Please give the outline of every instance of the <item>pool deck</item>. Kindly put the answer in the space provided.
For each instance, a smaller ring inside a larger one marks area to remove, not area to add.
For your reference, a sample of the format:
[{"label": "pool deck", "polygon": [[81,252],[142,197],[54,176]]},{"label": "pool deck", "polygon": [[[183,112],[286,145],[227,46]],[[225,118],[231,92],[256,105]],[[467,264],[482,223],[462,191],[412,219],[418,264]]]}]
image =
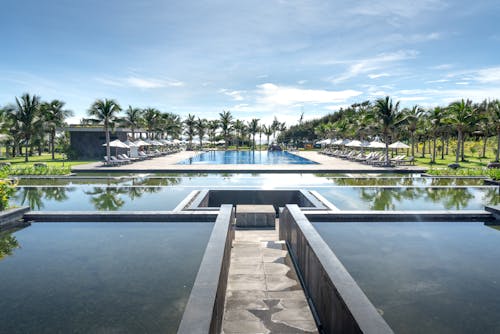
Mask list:
[{"label": "pool deck", "polygon": [[110,167],[103,166],[102,162],[96,162],[88,164],[78,165],[72,167],[72,172],[93,172],[104,173],[108,172],[129,173],[230,173],[238,172],[239,173],[395,173],[420,173],[425,172],[425,168],[413,166],[381,167],[375,167],[352,161],[345,160],[320,154],[316,151],[304,151],[290,152],[305,158],[318,163],[319,164],[294,164],[262,165],[240,164],[236,165],[230,164],[225,165],[221,164],[203,165],[177,165],[177,163],[201,153],[200,151],[182,151],[174,154],[136,162],[129,164],[120,166]]},{"label": "pool deck", "polygon": [[284,241],[279,241],[277,230],[263,229],[251,229],[247,230],[236,230],[234,239],[226,293],[222,333],[227,334],[238,333],[242,334],[259,333],[318,333],[313,317],[291,261]]}]

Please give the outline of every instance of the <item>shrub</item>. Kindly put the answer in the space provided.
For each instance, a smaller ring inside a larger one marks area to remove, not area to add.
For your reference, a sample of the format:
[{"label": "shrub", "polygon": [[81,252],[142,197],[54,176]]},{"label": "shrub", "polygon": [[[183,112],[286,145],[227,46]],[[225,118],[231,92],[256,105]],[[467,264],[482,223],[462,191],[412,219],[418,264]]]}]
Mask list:
[{"label": "shrub", "polygon": [[6,210],[9,206],[9,200],[15,191],[15,188],[17,184],[16,182],[9,180],[0,180],[0,211]]}]

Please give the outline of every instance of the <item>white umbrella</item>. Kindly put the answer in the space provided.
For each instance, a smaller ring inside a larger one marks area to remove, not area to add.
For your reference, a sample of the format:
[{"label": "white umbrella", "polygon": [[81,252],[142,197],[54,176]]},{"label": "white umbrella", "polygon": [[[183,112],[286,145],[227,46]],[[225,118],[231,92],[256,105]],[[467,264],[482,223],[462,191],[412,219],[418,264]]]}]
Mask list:
[{"label": "white umbrella", "polygon": [[225,142],[225,140],[223,139],[218,140],[216,143],[219,144],[224,144]]},{"label": "white umbrella", "polygon": [[409,147],[409,146],[399,141],[398,141],[394,143],[393,143],[388,146],[389,148],[398,149],[408,149]]},{"label": "white umbrella", "polygon": [[366,147],[373,148],[385,148],[385,143],[382,142],[377,140],[373,140],[375,141],[370,142],[368,146]]},{"label": "white umbrella", "polygon": [[360,141],[358,140],[355,140],[351,141],[348,143],[344,145],[347,147],[362,147],[363,145],[364,144]]},{"label": "white umbrella", "polygon": [[144,141],[141,139],[138,140],[134,142],[137,146],[149,146],[152,144],[148,144],[150,143]]},{"label": "white umbrella", "polygon": [[[118,139],[117,139],[110,142],[109,141],[109,145],[110,147],[121,148],[129,148],[129,145],[126,144]],[[106,143],[105,143],[101,146],[106,146]]]},{"label": "white umbrella", "polygon": [[128,140],[124,142],[124,143],[130,147],[138,147],[138,146],[135,142]]},{"label": "white umbrella", "polygon": [[178,139],[173,139],[172,142],[174,144],[179,144],[182,142]]},{"label": "white umbrella", "polygon": [[328,145],[332,143],[332,140],[330,139],[322,139],[324,140],[317,141],[316,144],[324,145]]}]

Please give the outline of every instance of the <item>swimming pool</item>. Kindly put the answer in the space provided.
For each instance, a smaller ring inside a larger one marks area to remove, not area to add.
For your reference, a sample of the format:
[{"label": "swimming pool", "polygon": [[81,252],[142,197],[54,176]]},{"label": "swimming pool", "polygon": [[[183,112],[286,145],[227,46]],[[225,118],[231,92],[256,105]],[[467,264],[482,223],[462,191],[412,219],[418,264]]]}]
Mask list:
[{"label": "swimming pool", "polygon": [[212,223],[118,223],[35,223],[28,227],[12,233],[0,233],[0,244],[10,246],[0,248],[0,275],[2,282],[0,289],[0,332],[7,333],[176,333],[213,227]]},{"label": "swimming pool", "polygon": [[481,223],[421,222],[383,223],[385,222],[355,223],[334,222],[336,223],[313,223],[314,227],[346,268],[370,300],[396,333],[498,333],[500,326],[498,315],[500,311],[500,269],[497,264],[500,253],[500,232]]},{"label": "swimming pool", "polygon": [[213,151],[205,152],[188,159],[182,161],[177,164],[184,165],[196,165],[219,164],[261,164],[266,165],[289,164],[316,164],[318,163],[285,151],[235,151],[232,150],[228,151]]}]

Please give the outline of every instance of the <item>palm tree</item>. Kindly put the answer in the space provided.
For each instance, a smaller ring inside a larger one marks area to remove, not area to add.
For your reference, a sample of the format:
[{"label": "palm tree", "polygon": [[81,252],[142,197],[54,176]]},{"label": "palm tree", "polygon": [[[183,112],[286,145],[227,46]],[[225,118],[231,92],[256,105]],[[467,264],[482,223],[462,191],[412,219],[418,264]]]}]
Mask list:
[{"label": "palm tree", "polygon": [[40,98],[35,95],[31,96],[27,94],[22,95],[20,100],[16,96],[15,118],[19,125],[19,133],[20,133],[25,145],[25,162],[28,162],[28,149],[31,143],[31,139],[37,127],[37,125],[40,120]]},{"label": "palm tree", "polygon": [[113,127],[115,122],[117,119],[117,114],[121,111],[121,107],[119,105],[115,100],[111,99],[103,99],[105,100],[97,99],[92,105],[88,111],[89,116],[94,117],[95,120],[103,123],[106,137],[106,156],[109,158],[111,154],[109,145],[110,139],[110,132],[109,134],[110,127]]},{"label": "palm tree", "polygon": [[173,138],[177,138],[181,136],[182,130],[182,122],[180,116],[176,114],[170,113],[165,113],[161,115],[161,116],[163,120],[164,132],[165,132]]},{"label": "palm tree", "polygon": [[276,116],[275,116],[272,123],[271,124],[270,128],[272,129],[273,140],[275,141],[276,139],[276,133],[278,130],[280,126],[280,122],[278,120]]},{"label": "palm tree", "polygon": [[191,114],[188,114],[188,116],[184,122],[185,126],[186,126],[185,133],[188,136],[189,148],[192,148],[192,141],[195,134],[195,130],[196,124],[195,116]]},{"label": "palm tree", "polygon": [[158,130],[159,128],[159,124],[162,118],[161,113],[158,109],[149,107],[144,109],[143,113],[144,122],[146,126],[147,132],[147,137],[149,138],[153,138],[154,136],[154,132]]},{"label": "palm tree", "polygon": [[232,116],[230,111],[224,111],[221,113],[219,113],[220,119],[220,126],[222,131],[223,139],[225,140],[224,149],[227,150],[228,143],[231,131],[232,131],[232,122],[233,116]]},{"label": "palm tree", "polygon": [[385,99],[383,98],[377,100],[374,108],[375,114],[380,123],[379,124],[379,128],[383,136],[386,147],[385,148],[385,162],[386,166],[390,166],[389,153],[389,137],[390,135],[400,123],[404,120],[401,113],[399,111],[399,100],[395,105],[388,95]]},{"label": "palm tree", "polygon": [[450,104],[448,108],[448,116],[446,121],[453,126],[454,126],[457,132],[457,140],[456,159],[455,163],[458,164],[463,134],[464,131],[469,124],[473,117],[472,102],[469,100],[465,101],[462,99],[461,101],[457,101]]},{"label": "palm tree", "polygon": [[141,127],[143,122],[142,114],[142,110],[139,108],[133,108],[133,107],[129,105],[128,109],[126,110],[125,115],[122,120],[121,119],[123,125],[131,130],[132,136],[135,140],[135,130]]},{"label": "palm tree", "polygon": [[441,130],[443,124],[442,123],[443,119],[445,115],[445,111],[440,107],[436,107],[431,110],[430,111],[427,116],[428,116],[431,126],[431,131],[433,142],[433,152],[431,158],[431,163],[435,163],[436,161],[436,144],[437,138]]},{"label": "palm tree", "polygon": [[215,142],[215,138],[217,134],[217,130],[219,129],[219,121],[217,120],[209,120],[207,126],[207,130],[210,142],[213,144]]},{"label": "palm tree", "polygon": [[497,147],[495,157],[495,162],[500,162],[499,160],[500,150],[500,99],[499,101],[498,99],[491,102],[491,106],[490,111],[489,113],[493,124],[496,131],[497,139]]},{"label": "palm tree", "polygon": [[55,158],[55,142],[56,128],[64,126],[64,120],[68,117],[73,115],[73,112],[64,108],[65,103],[61,101],[57,100],[52,100],[51,102],[42,104],[42,115],[45,123],[48,128],[51,151],[52,160],[56,159]]},{"label": "palm tree", "polygon": [[259,119],[253,118],[252,120],[248,122],[248,127],[249,131],[252,136],[252,150],[255,150],[255,137],[257,132],[259,132]]},{"label": "palm tree", "polygon": [[419,119],[420,119],[424,112],[422,108],[417,105],[415,105],[410,109],[406,109],[405,108],[404,113],[406,117],[406,121],[408,132],[410,136],[411,146],[411,155],[414,156],[415,154],[414,150],[415,148],[415,133],[417,129]]},{"label": "palm tree", "polygon": [[198,118],[198,119],[195,124],[196,131],[199,138],[200,145],[200,149],[203,145],[203,138],[205,135],[207,131],[207,120]]},{"label": "palm tree", "polygon": [[270,137],[273,133],[273,129],[269,126],[263,125],[263,133],[266,135],[267,139],[267,144],[269,147],[270,143]]},{"label": "palm tree", "polygon": [[243,132],[245,131],[245,126],[244,122],[238,119],[233,123],[233,129],[235,130],[236,134],[236,149],[238,150],[239,148],[240,140],[243,136]]}]

